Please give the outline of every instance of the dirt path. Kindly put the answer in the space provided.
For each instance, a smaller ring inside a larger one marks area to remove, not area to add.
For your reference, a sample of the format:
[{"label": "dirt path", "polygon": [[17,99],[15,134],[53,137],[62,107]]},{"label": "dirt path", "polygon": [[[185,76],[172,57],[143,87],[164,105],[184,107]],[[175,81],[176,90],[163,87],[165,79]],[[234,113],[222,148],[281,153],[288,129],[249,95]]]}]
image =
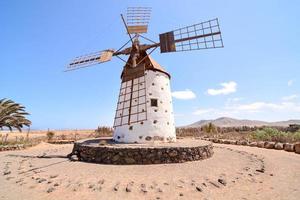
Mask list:
[{"label": "dirt path", "polygon": [[297,199],[300,195],[300,155],[283,151],[270,150],[251,147],[215,144],[215,153],[212,158],[203,161],[191,162],[181,164],[155,165],[131,165],[125,166],[103,165],[79,162],[71,162],[64,157],[72,150],[72,145],[53,145],[44,143],[27,150],[0,153],[0,199],[20,199],[24,200],[51,199],[166,199]]}]

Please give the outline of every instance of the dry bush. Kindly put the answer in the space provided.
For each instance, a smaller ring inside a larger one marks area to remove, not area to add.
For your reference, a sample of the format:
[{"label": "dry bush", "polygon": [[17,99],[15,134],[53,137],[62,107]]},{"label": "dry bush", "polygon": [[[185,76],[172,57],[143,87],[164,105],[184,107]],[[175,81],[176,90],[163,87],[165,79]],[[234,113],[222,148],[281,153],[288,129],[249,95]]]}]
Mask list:
[{"label": "dry bush", "polygon": [[47,136],[47,140],[50,140],[48,141],[52,140],[55,135],[56,134],[52,131],[47,131],[46,136]]}]

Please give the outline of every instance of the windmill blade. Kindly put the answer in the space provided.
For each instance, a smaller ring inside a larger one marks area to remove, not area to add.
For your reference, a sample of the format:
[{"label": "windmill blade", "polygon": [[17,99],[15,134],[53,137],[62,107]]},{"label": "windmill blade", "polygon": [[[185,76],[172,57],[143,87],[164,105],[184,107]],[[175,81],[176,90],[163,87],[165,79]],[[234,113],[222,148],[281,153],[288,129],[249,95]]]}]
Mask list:
[{"label": "windmill blade", "polygon": [[127,26],[128,34],[134,34],[143,33],[147,33],[148,26],[149,20],[150,22],[151,7],[128,7],[127,10],[127,23],[126,21]]},{"label": "windmill blade", "polygon": [[224,47],[221,35],[218,19],[217,18],[208,21],[178,29],[168,32],[159,35],[160,41],[160,45],[161,53],[197,50],[201,49],[220,48]]},{"label": "windmill blade", "polygon": [[67,71],[75,70],[81,68],[87,67],[93,65],[110,61],[115,51],[111,49],[107,50],[106,50],[93,53],[81,56],[76,58],[69,63],[66,70]]}]

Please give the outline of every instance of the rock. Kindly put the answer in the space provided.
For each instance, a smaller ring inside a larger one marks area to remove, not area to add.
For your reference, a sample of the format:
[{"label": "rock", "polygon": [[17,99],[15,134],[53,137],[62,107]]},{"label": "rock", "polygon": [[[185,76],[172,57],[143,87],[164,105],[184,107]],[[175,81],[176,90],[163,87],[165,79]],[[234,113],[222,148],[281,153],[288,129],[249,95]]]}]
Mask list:
[{"label": "rock", "polygon": [[265,142],[264,147],[265,148],[270,149],[274,149],[275,143],[276,142]]},{"label": "rock", "polygon": [[164,191],[160,188],[157,188],[157,191],[161,193]]},{"label": "rock", "polygon": [[218,181],[220,183],[225,186],[226,186],[227,183],[226,180],[219,178]]},{"label": "rock", "polygon": [[54,191],[56,189],[52,187],[50,187],[47,191],[47,193],[50,193]]},{"label": "rock", "polygon": [[220,188],[220,187],[217,183],[210,181],[209,183],[214,186],[218,188]]},{"label": "rock", "polygon": [[132,185],[130,184],[129,183],[126,187],[126,192],[131,192],[132,190]]},{"label": "rock", "polygon": [[38,179],[38,183],[41,183],[47,181],[45,178],[40,178],[42,179]]},{"label": "rock", "polygon": [[137,162],[132,158],[129,158],[127,157],[125,158],[124,159],[125,163],[128,164],[133,164]]},{"label": "rock", "polygon": [[297,144],[294,144],[295,153],[300,154],[300,143],[295,143]]},{"label": "rock", "polygon": [[50,175],[51,180],[52,179],[58,177],[58,175]]},{"label": "rock", "polygon": [[257,142],[257,147],[261,148],[265,148],[264,147],[265,142],[261,141]]},{"label": "rock", "polygon": [[235,145],[237,144],[237,141],[233,140],[230,140],[230,144]]},{"label": "rock", "polygon": [[145,184],[141,184],[141,191],[145,193],[148,192],[148,191]]},{"label": "rock", "polygon": [[117,161],[117,159],[118,161],[120,157],[118,153],[117,155],[115,155],[112,159],[113,162]]},{"label": "rock", "polygon": [[9,180],[15,178],[13,177],[7,177],[6,180]]},{"label": "rock", "polygon": [[59,185],[59,183],[55,183],[54,186],[54,187],[58,187]]},{"label": "rock", "polygon": [[294,144],[285,143],[284,148],[284,150],[290,152],[294,152],[295,150]]},{"label": "rock", "polygon": [[274,148],[277,150],[282,150],[283,148],[283,143],[279,143],[279,142],[275,144]]},{"label": "rock", "polygon": [[11,174],[11,171],[4,171],[3,174],[4,176],[7,175]]},{"label": "rock", "polygon": [[251,142],[249,146],[253,147],[257,147],[257,142]]},{"label": "rock", "polygon": [[177,151],[173,150],[175,151],[171,151],[169,154],[170,157],[174,157],[178,155]]},{"label": "rock", "polygon": [[261,169],[256,169],[257,172],[264,173],[264,169],[263,168]]},{"label": "rock", "polygon": [[119,183],[117,183],[114,187],[114,191],[118,191],[119,189]]},{"label": "rock", "polygon": [[196,190],[199,192],[202,192],[203,191],[202,188],[201,188],[198,186],[196,186]]},{"label": "rock", "polygon": [[102,187],[100,186],[96,187],[92,190],[97,191],[101,191],[102,189]]},{"label": "rock", "polygon": [[70,155],[69,158],[70,161],[79,161],[79,159],[77,155]]},{"label": "rock", "polygon": [[183,193],[180,193],[179,196],[184,196]]}]

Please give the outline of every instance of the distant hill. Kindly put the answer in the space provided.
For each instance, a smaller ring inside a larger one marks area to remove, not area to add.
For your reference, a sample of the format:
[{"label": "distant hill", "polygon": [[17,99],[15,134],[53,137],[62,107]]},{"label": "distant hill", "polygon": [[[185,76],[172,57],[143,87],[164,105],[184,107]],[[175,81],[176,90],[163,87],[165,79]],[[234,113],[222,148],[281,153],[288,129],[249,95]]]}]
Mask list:
[{"label": "distant hill", "polygon": [[217,126],[222,127],[236,127],[247,126],[251,127],[258,126],[279,126],[286,127],[290,125],[288,124],[300,124],[300,120],[290,120],[286,121],[270,122],[261,121],[255,120],[237,119],[225,117],[221,117],[213,120],[201,120],[192,124],[183,127],[200,127],[209,123],[212,123]]}]

